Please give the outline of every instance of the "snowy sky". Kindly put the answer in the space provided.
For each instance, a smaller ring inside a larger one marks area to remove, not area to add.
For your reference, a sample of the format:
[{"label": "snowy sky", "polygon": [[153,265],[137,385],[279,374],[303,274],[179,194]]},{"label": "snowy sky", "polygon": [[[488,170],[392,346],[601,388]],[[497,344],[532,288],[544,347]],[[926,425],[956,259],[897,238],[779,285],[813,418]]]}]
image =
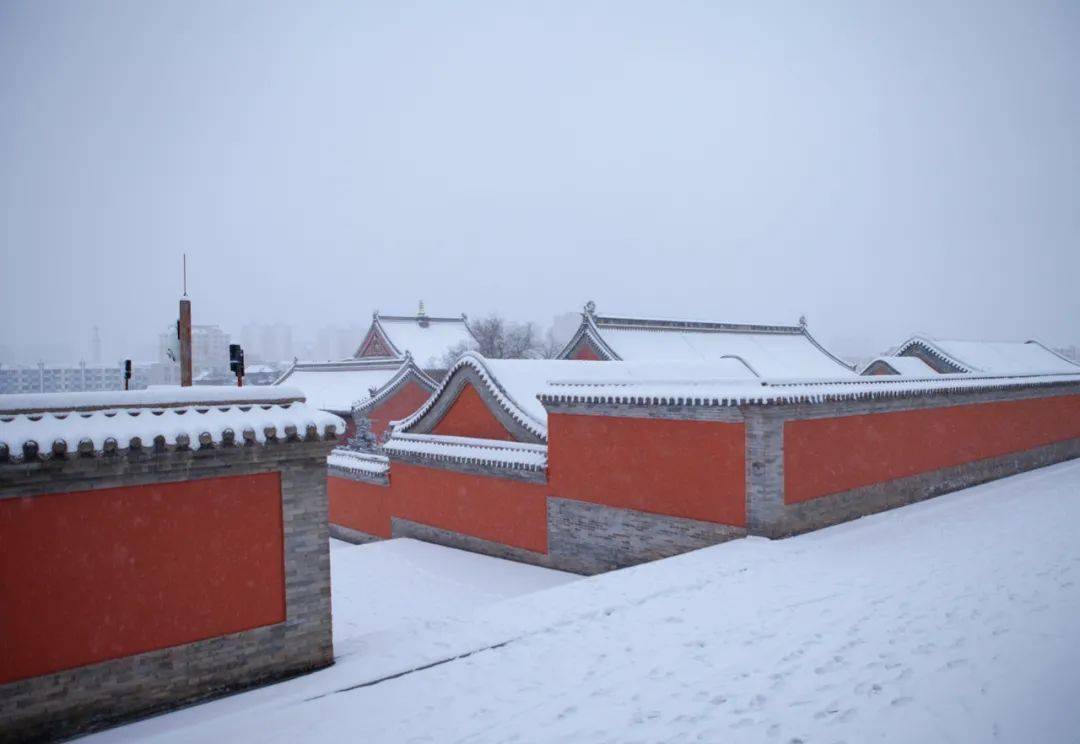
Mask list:
[{"label": "snowy sky", "polygon": [[366,322],[372,309],[411,311],[422,297],[431,313],[503,313],[545,322],[594,298],[601,310],[792,323],[804,312],[820,339],[843,350],[879,350],[915,330],[946,336],[1038,337],[1055,344],[1080,344],[1080,141],[1080,5],[1072,2],[763,3],[683,2],[258,2],[10,0],[0,6],[0,348],[60,343],[85,356],[92,324],[102,325],[106,356],[124,357],[175,319],[181,251],[188,251],[196,322],[218,323],[235,334],[249,320],[288,321],[303,335],[329,323]]}]

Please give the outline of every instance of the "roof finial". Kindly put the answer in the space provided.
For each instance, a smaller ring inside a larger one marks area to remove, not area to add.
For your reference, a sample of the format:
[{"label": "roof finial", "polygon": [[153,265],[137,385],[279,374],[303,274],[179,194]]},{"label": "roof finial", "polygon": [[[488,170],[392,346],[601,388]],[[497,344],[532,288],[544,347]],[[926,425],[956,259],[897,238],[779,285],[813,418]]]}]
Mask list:
[{"label": "roof finial", "polygon": [[427,315],[426,314],[423,300],[421,299],[419,302],[418,316],[422,317]]},{"label": "roof finial", "polygon": [[801,315],[799,318],[799,325],[804,328],[807,326],[807,319],[805,315]]},{"label": "roof finial", "polygon": [[595,314],[596,306],[595,301],[589,300],[585,305],[584,310],[585,314],[590,316]]}]

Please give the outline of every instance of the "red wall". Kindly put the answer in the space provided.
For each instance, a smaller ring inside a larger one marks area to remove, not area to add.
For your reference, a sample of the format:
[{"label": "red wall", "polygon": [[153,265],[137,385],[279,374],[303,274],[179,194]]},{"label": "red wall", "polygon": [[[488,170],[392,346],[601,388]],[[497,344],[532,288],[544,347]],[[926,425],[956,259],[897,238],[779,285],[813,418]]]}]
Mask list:
[{"label": "red wall", "polygon": [[553,496],[642,511],[739,526],[745,526],[745,429],[742,423],[662,420],[548,413],[549,479]]},{"label": "red wall", "polygon": [[467,384],[454,401],[445,415],[432,430],[433,434],[503,440],[510,440],[514,439],[487,406],[479,394],[471,384]]},{"label": "red wall", "polygon": [[286,620],[280,475],[276,473],[258,474],[0,500],[0,683],[218,636]]},{"label": "red wall", "polygon": [[368,413],[373,433],[382,441],[385,436],[390,421],[403,419],[418,409],[430,397],[431,391],[414,381],[410,381],[387,399]]},{"label": "red wall", "polygon": [[391,516],[537,552],[547,553],[547,523],[546,486],[506,479],[466,474],[440,468],[428,468],[394,461],[391,472],[391,485],[385,487],[333,477],[328,478],[331,522],[382,537],[391,537]]},{"label": "red wall", "polygon": [[1080,396],[1058,397],[788,422],[784,423],[785,503],[796,503],[881,482],[1025,450],[1080,436]]},{"label": "red wall", "polygon": [[391,472],[393,514],[417,522],[537,552],[547,552],[547,486],[506,479],[473,475],[395,462]]},{"label": "red wall", "polygon": [[[389,487],[332,476],[328,476],[327,485],[329,508],[329,519],[331,523],[384,538],[391,538],[391,504]],[[395,472],[399,465],[394,465]]]},{"label": "red wall", "polygon": [[582,340],[571,356],[571,358],[577,360],[600,361],[601,359],[587,342]]}]

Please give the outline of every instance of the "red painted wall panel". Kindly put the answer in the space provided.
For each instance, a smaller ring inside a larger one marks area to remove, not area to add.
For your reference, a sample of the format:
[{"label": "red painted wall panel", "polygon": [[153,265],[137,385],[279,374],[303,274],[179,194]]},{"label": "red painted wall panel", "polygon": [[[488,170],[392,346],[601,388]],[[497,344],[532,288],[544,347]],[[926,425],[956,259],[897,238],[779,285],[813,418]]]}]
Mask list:
[{"label": "red painted wall panel", "polygon": [[514,439],[494,415],[470,383],[464,387],[445,415],[432,430],[434,434],[502,440],[510,440]]},{"label": "red painted wall panel", "polygon": [[538,552],[547,553],[547,521],[546,486],[499,478],[480,476],[395,462],[391,472],[392,515],[428,525]]},{"label": "red painted wall panel", "polygon": [[795,503],[895,479],[1021,451],[1080,436],[1080,396],[1057,397],[788,422],[784,424],[785,503]]},{"label": "red painted wall panel", "polygon": [[557,414],[548,415],[549,445],[549,479],[553,496],[660,514],[740,526],[745,526],[745,426],[740,423],[705,422]]},{"label": "red painted wall panel", "polygon": [[430,396],[431,392],[418,383],[410,381],[389,398],[370,411],[368,415],[371,422],[372,430],[381,442],[385,438],[386,432],[391,421],[403,419],[418,409]]},{"label": "red painted wall panel", "polygon": [[331,523],[380,537],[391,538],[390,487],[330,476],[327,480],[327,486],[329,505],[329,519]]},{"label": "red painted wall panel", "polygon": [[600,361],[601,359],[587,342],[582,340],[571,356],[571,358],[577,360],[596,361]]},{"label": "red painted wall panel", "polygon": [[286,619],[280,476],[277,472],[0,500],[0,683],[282,622]]},{"label": "red painted wall panel", "polygon": [[330,522],[385,538],[391,537],[391,517],[396,516],[427,525],[538,552],[547,552],[546,486],[505,479],[478,476],[396,462],[392,466],[390,487],[385,487],[333,477],[328,478]]}]

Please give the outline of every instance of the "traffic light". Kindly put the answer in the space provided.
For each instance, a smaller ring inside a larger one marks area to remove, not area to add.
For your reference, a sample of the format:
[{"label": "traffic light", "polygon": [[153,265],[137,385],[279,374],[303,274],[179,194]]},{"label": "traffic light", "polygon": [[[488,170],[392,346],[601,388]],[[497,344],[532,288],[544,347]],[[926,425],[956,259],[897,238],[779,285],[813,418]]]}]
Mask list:
[{"label": "traffic light", "polygon": [[240,344],[230,344],[229,349],[230,365],[230,370],[236,375],[238,387],[243,385],[244,369],[244,353]]}]

